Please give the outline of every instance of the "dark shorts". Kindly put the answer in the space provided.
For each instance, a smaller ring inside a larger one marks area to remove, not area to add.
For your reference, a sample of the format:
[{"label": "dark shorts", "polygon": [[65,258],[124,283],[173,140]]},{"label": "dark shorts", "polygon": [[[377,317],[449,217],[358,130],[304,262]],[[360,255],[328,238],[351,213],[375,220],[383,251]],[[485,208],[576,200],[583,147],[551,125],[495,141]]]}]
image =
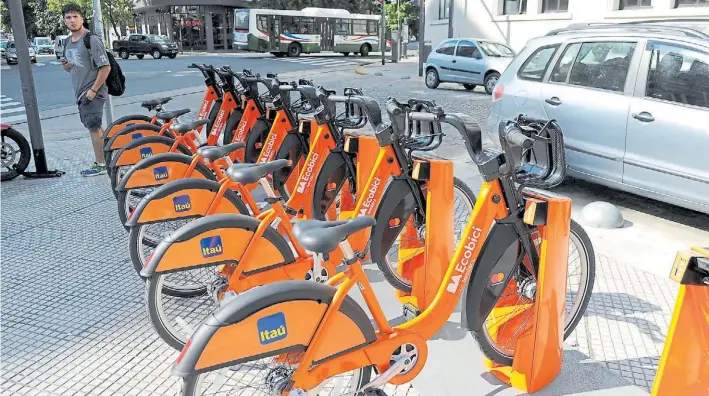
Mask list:
[{"label": "dark shorts", "polygon": [[78,104],[79,113],[82,124],[90,131],[98,130],[101,128],[102,124],[103,107],[106,99],[100,99],[96,97],[92,100],[88,100],[85,96],[81,98]]}]

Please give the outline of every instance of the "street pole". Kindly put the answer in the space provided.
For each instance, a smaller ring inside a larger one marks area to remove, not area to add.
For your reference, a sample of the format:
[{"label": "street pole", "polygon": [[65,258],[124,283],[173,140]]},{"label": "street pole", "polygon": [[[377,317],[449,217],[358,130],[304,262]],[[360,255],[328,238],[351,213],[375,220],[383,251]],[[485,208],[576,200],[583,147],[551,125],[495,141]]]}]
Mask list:
[{"label": "street pole", "polygon": [[[100,0],[93,0],[93,9],[94,29],[94,33],[98,34],[101,39],[104,43],[104,46],[108,47],[104,38],[104,32],[102,19],[101,8]],[[109,124],[113,122],[113,115],[112,100],[111,95],[107,95],[107,99],[105,105],[106,122]]]},{"label": "street pole", "polygon": [[453,28],[454,8],[454,0],[449,0],[448,21],[448,38],[453,38],[453,32],[454,34]]},{"label": "street pole", "polygon": [[49,172],[47,166],[43,137],[37,101],[29,55],[29,46],[22,8],[22,0],[9,0],[8,5],[10,13],[11,23],[17,55],[19,72],[21,81],[23,97],[36,171],[36,176],[40,177],[45,176],[55,176],[56,172]]},{"label": "street pole", "polygon": [[419,5],[420,9],[419,14],[419,30],[418,34],[419,42],[419,68],[418,66],[419,77],[423,76],[423,63],[427,60],[424,57],[424,53],[425,21],[425,0],[419,0]]},{"label": "street pole", "polygon": [[385,64],[386,41],[386,32],[385,9],[385,0],[381,0],[381,27],[382,33],[381,35],[382,39],[380,47],[381,47],[381,58],[382,66],[386,65]]}]

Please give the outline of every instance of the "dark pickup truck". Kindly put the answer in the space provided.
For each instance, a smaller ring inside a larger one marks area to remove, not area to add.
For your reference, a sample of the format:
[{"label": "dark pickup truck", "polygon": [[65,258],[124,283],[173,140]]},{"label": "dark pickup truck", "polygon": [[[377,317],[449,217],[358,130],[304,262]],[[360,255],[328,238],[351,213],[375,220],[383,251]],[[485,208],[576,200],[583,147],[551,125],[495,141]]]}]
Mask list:
[{"label": "dark pickup truck", "polygon": [[112,42],[112,50],[124,59],[128,59],[130,55],[136,55],[138,59],[143,59],[145,54],[149,54],[155,59],[159,59],[164,55],[172,59],[176,58],[178,51],[177,45],[164,36],[145,34],[131,34],[119,40]]}]

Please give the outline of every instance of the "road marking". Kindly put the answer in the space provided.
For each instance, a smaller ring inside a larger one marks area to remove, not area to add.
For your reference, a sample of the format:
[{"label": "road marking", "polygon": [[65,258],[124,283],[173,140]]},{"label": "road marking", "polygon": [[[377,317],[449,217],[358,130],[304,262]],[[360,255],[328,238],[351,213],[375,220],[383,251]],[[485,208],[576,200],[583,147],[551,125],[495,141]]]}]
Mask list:
[{"label": "road marking", "polygon": [[3,115],[8,114],[22,112],[24,113],[25,111],[25,107],[23,106],[19,106],[21,107],[17,107],[10,109],[6,109],[8,110],[3,109],[2,112]]},{"label": "road marking", "polygon": [[16,123],[26,121],[26,114],[16,115],[18,116],[5,117],[0,114],[0,122],[5,123]]},{"label": "road marking", "polygon": [[52,61],[48,63],[51,63],[49,64],[57,65],[61,65],[61,62],[59,61]]},{"label": "road marking", "polygon": [[341,60],[342,58],[331,59],[323,58],[309,58],[287,59],[277,58],[272,60],[295,63],[296,63],[314,66],[332,67],[348,65],[358,65],[358,63],[351,61]]},{"label": "road marking", "polygon": [[8,97],[4,97],[4,94],[1,100],[0,98],[1,103],[2,102],[6,102],[14,100],[14,99]]},{"label": "road marking", "polygon": [[18,102],[3,102],[5,103],[0,103],[0,109],[4,109],[10,107],[14,107],[18,105],[22,105],[22,103]]},{"label": "road marking", "polygon": [[35,63],[35,66],[45,66],[45,63]]},{"label": "road marking", "polygon": [[7,70],[12,69],[8,66],[2,65],[4,66],[0,66],[0,70]]}]

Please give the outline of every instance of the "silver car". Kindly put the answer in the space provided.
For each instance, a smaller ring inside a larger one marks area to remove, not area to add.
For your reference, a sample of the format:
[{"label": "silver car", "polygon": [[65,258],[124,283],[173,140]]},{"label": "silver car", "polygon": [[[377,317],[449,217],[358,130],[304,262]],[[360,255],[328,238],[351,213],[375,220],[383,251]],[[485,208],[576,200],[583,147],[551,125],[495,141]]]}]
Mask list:
[{"label": "silver car", "polygon": [[546,36],[530,40],[500,78],[492,96],[492,108],[487,127],[493,141],[499,142],[497,131],[500,123],[523,113],[531,117],[554,119],[558,121],[564,132],[568,168],[571,176],[709,214],[709,36],[688,28],[648,27],[638,25],[633,28],[605,30],[601,27],[554,32]]},{"label": "silver car", "polygon": [[504,44],[485,40],[469,38],[457,38],[443,41],[430,53],[424,65],[425,75],[425,81],[428,88],[435,89],[442,82],[461,83],[467,90],[472,90],[478,85],[482,85],[487,93],[491,94],[497,81],[514,57],[514,51]]},{"label": "silver car", "polygon": [[[17,57],[16,47],[14,41],[9,41],[4,52],[4,56],[8,64],[15,64],[18,62]],[[31,63],[36,63],[36,51],[33,46],[28,44],[29,48],[29,54]]]}]

